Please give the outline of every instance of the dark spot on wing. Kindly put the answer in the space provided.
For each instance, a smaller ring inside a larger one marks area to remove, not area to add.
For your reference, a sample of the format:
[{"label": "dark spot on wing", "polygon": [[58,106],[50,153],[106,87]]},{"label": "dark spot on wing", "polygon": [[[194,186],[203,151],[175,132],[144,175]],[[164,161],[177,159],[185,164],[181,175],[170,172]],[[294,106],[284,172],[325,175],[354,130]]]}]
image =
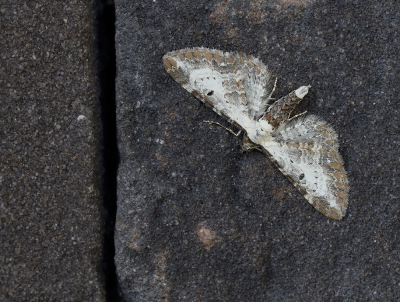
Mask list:
[{"label": "dark spot on wing", "polygon": [[302,174],[300,174],[299,178],[301,181],[304,177],[305,176],[303,172]]},{"label": "dark spot on wing", "polygon": [[207,96],[212,96],[214,92],[215,91],[211,91],[207,93]]}]

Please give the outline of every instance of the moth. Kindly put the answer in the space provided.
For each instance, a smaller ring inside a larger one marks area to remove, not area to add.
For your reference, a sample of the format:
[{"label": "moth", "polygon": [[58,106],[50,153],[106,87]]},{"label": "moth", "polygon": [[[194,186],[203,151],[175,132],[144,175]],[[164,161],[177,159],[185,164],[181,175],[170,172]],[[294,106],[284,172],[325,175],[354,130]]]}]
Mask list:
[{"label": "moth", "polygon": [[230,53],[212,49],[202,48],[193,48],[169,52],[162,58],[166,71],[189,92],[203,102],[212,107],[215,112],[224,117],[237,128],[244,132],[242,148],[246,150],[256,149],[265,153],[269,158],[303,195],[307,201],[323,214],[333,219],[340,220],[345,215],[348,204],[348,196],[349,188],[347,175],[343,165],[343,160],[338,150],[339,144],[337,135],[333,128],[325,121],[313,115],[290,118],[292,112],[295,107],[305,96],[311,86],[302,86],[280,99],[273,102],[271,97],[275,87],[270,71],[260,60],[252,56],[239,53]]}]

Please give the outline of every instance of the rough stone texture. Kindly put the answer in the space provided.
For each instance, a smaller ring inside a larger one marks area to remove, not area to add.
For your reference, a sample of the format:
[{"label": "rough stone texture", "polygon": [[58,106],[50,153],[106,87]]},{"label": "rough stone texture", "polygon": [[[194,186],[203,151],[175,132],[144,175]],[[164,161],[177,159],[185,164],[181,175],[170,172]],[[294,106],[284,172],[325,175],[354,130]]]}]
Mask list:
[{"label": "rough stone texture", "polygon": [[95,86],[94,68],[92,7],[90,1],[34,1],[2,1],[0,8],[0,58],[0,100],[1,157],[0,172],[0,301],[104,301],[103,285],[101,281],[102,235],[101,230],[101,198],[99,191],[98,113]]},{"label": "rough stone texture", "polygon": [[[399,130],[400,44],[398,33],[400,18],[400,4],[396,1],[238,1],[131,1],[117,0],[117,95],[119,138],[121,161],[119,173],[119,196],[116,235],[116,264],[121,287],[127,301],[353,301],[357,300],[395,301],[400,299],[400,203],[400,134]],[[161,57],[168,51],[195,46],[202,46],[231,51],[240,51],[257,56],[279,76],[277,98],[302,85],[310,84],[314,87],[305,100],[304,107],[331,123],[340,135],[341,148],[351,187],[348,213],[342,221],[334,221],[317,212],[273,165],[259,152],[240,154],[239,140],[221,128],[204,124],[203,119],[227,123],[189,94],[164,71]]]}]

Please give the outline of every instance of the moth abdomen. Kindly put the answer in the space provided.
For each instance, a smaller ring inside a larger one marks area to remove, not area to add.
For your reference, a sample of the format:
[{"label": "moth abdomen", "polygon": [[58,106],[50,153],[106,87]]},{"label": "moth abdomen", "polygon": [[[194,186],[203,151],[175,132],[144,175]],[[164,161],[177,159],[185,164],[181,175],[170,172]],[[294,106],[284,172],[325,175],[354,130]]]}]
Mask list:
[{"label": "moth abdomen", "polygon": [[289,119],[291,113],[297,104],[303,99],[296,95],[296,91],[293,91],[284,97],[276,101],[270,106],[265,114],[265,119],[269,121],[270,124],[274,127],[278,127],[282,123]]}]

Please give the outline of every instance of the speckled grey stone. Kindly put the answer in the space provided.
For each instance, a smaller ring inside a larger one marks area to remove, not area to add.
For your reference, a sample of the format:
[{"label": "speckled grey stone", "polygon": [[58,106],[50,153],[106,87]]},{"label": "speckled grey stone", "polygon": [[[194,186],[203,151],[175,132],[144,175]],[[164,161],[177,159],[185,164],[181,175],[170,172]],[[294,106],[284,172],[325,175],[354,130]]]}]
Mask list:
[{"label": "speckled grey stone", "polygon": [[95,90],[92,7],[90,1],[40,1],[3,1],[0,5],[0,57],[0,101],[1,160],[0,169],[0,301],[104,301],[104,292],[101,280],[102,236],[101,223],[101,197],[99,193],[99,172],[98,107]]},{"label": "speckled grey stone", "polygon": [[[118,180],[118,210],[116,232],[116,266],[122,290],[127,301],[394,301],[400,300],[400,172],[399,88],[400,84],[400,41],[398,35],[400,16],[400,3],[395,1],[238,1],[135,1],[117,0],[117,113],[121,159]],[[228,125],[211,110],[189,94],[166,73],[162,64],[162,56],[169,51],[197,45],[229,51],[239,51],[257,56],[272,69],[279,78],[276,96],[281,96],[302,85],[312,84],[313,88],[302,107],[330,122],[339,134],[341,149],[351,186],[348,213],[342,221],[334,221],[317,212],[273,165],[260,152],[241,154],[239,144],[240,140],[221,128],[204,124],[202,120],[213,120]]]}]

